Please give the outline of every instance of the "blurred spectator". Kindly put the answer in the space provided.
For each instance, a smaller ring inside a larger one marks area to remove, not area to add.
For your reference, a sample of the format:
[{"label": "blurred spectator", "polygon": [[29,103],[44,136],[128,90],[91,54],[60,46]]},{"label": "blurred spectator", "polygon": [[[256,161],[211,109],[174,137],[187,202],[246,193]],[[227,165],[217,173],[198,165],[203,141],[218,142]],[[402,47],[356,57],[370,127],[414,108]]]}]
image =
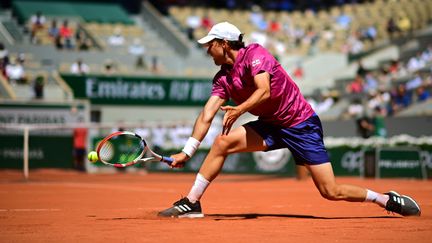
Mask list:
[{"label": "blurred spectator", "polygon": [[425,62],[421,59],[422,54],[421,52],[417,52],[417,54],[409,59],[408,63],[407,64],[407,70],[412,73],[413,73],[418,70],[424,67],[425,67]]},{"label": "blurred spectator", "polygon": [[75,37],[75,41],[77,49],[81,51],[85,51],[89,50],[92,46],[92,41],[87,36],[83,30],[79,29],[76,32]]},{"label": "blurred spectator", "polygon": [[133,41],[133,43],[129,46],[128,50],[129,54],[133,55],[136,59],[135,63],[136,65],[134,66],[138,69],[147,69],[147,63],[146,65],[144,54],[145,56],[145,48],[141,43],[141,39],[137,38],[136,37]]},{"label": "blurred spectator", "polygon": [[386,110],[379,106],[378,106],[376,107],[375,107],[373,115],[373,135],[379,137],[385,137],[387,136],[387,132],[385,124],[384,118],[386,115]]},{"label": "blurred spectator", "polygon": [[268,27],[268,31],[272,34],[276,34],[280,32],[282,27],[281,26],[281,25],[277,19],[272,19],[269,24]]},{"label": "blurred spectator", "polygon": [[201,20],[201,27],[205,29],[207,32],[210,31],[211,27],[214,25],[213,21],[209,16],[207,12],[206,15],[205,13]]},{"label": "blurred spectator", "polygon": [[405,34],[411,31],[411,22],[407,15],[403,13],[399,16],[397,23],[396,23],[399,30],[404,34]]},{"label": "blurred spectator", "polygon": [[322,32],[322,37],[324,40],[326,44],[326,48],[330,49],[333,45],[334,40],[335,36],[335,34],[329,25],[327,25]]},{"label": "blurred spectator", "polygon": [[332,107],[334,103],[334,98],[329,94],[325,94],[327,95],[322,95],[321,100],[321,101],[316,104],[315,110],[317,114],[321,114],[327,111]]},{"label": "blurred spectator", "polygon": [[82,61],[82,59],[77,59],[77,61],[71,65],[70,70],[71,73],[81,75],[85,75],[89,73],[90,71],[90,70],[89,66]]},{"label": "blurred spectator", "polygon": [[157,56],[152,56],[152,60],[151,71],[154,73],[158,73],[160,71],[160,67],[159,60]]},{"label": "blurred spectator", "polygon": [[359,135],[363,138],[367,138],[371,137],[374,133],[374,127],[373,120],[366,116],[362,116],[356,120],[357,127],[357,131]]},{"label": "blurred spectator", "polygon": [[116,27],[113,32],[113,35],[109,36],[108,40],[108,44],[112,46],[122,46],[124,44],[125,40],[124,35],[123,37],[122,32],[120,28]]},{"label": "blurred spectator", "polygon": [[116,65],[112,59],[106,59],[103,66],[102,73],[105,75],[112,75],[118,72],[117,67]]},{"label": "blurred spectator", "polygon": [[17,57],[16,59],[11,59],[9,63],[7,64],[5,72],[6,74],[6,76],[11,84],[21,83],[25,83],[28,81],[26,73],[24,69],[24,67]]},{"label": "blurred spectator", "polygon": [[6,77],[6,66],[8,65],[9,61],[9,56],[8,50],[7,50],[2,42],[0,42],[0,74]]},{"label": "blurred spectator", "polygon": [[319,37],[318,33],[315,30],[312,26],[308,26],[307,31],[304,37],[303,38],[303,44],[304,44],[309,47],[308,51],[308,55],[314,55],[318,52],[316,43],[317,44]]},{"label": "blurred spectator", "polygon": [[54,41],[57,37],[59,35],[60,31],[57,24],[57,20],[55,19],[54,18],[51,22],[51,25],[48,30],[48,35],[52,38],[53,42],[54,42]]},{"label": "blurred spectator", "polygon": [[360,75],[356,75],[355,79],[347,85],[346,89],[347,93],[354,94],[362,93],[364,89],[364,80]]},{"label": "blurred spectator", "polygon": [[365,76],[368,70],[365,68],[363,64],[361,59],[360,58],[357,62],[357,69],[356,74],[362,77],[366,77]]},{"label": "blurred spectator", "polygon": [[419,72],[416,72],[413,78],[406,82],[406,89],[409,91],[413,90],[419,87],[423,84],[423,80]]},{"label": "blurred spectator", "polygon": [[362,39],[365,40],[370,41],[372,44],[376,42],[375,41],[377,37],[377,31],[376,27],[372,24],[366,27],[366,28],[362,30]]},{"label": "blurred spectator", "polygon": [[34,95],[35,99],[43,99],[44,95],[44,91],[45,79],[44,75],[40,74],[36,76],[36,77],[33,81],[33,85]]},{"label": "blurred spectator", "polygon": [[396,22],[393,17],[390,17],[388,21],[387,20],[387,24],[386,29],[388,34],[390,38],[393,38],[395,35],[395,33],[400,32],[400,31],[396,23]]},{"label": "blurred spectator", "polygon": [[431,97],[429,92],[424,85],[422,85],[416,89],[416,94],[417,102],[423,102],[427,100]]},{"label": "blurred spectator", "polygon": [[368,93],[372,91],[376,91],[378,88],[378,82],[374,75],[375,74],[371,71],[368,71],[365,76],[364,81],[365,79],[364,90],[364,91]]},{"label": "blurred spectator", "polygon": [[294,28],[293,37],[294,41],[294,45],[295,47],[299,47],[302,42],[302,40],[305,35],[305,31],[301,26],[297,25],[295,25]]},{"label": "blurred spectator", "polygon": [[354,99],[348,107],[347,112],[348,117],[357,117],[361,116],[364,112],[364,108],[361,99],[357,99],[359,98],[355,99]]},{"label": "blurred spectator", "polygon": [[422,60],[427,63],[432,61],[432,45],[428,45],[427,49],[426,50],[422,52],[421,57]]},{"label": "blurred spectator", "polygon": [[251,11],[249,15],[249,20],[252,25],[257,29],[261,31],[263,31],[267,30],[267,24],[265,20],[262,12],[260,7],[257,5],[253,5],[251,9]]},{"label": "blurred spectator", "polygon": [[336,18],[335,20],[337,28],[345,30],[348,30],[351,24],[352,20],[350,16],[346,14],[342,9],[340,13]]},{"label": "blurred spectator", "polygon": [[54,44],[55,46],[58,50],[62,50],[65,46],[64,40],[63,38],[60,34],[56,36],[54,40]]},{"label": "blurred spectator", "polygon": [[68,20],[64,20],[62,26],[60,27],[59,34],[60,38],[61,36],[62,47],[68,49],[72,49],[73,47],[72,39],[73,35],[73,31],[72,28],[69,27],[69,23]]},{"label": "blurred spectator", "polygon": [[400,66],[400,61],[397,59],[393,60],[392,60],[388,69],[388,71],[392,74],[397,74],[399,72]]},{"label": "blurred spectator", "polygon": [[269,39],[266,33],[261,31],[255,30],[250,33],[250,42],[253,43],[257,43],[263,46],[267,46],[268,40]]},{"label": "blurred spectator", "polygon": [[80,171],[85,171],[85,167],[84,163],[85,159],[87,139],[87,132],[88,134],[87,128],[83,127],[76,127],[73,131],[73,141],[74,149],[73,153],[74,159],[74,168]]},{"label": "blurred spectator", "polygon": [[195,13],[195,11],[193,11],[186,19],[187,35],[189,39],[189,40],[196,41],[195,34],[195,30],[201,26],[201,20],[200,16]]},{"label": "blurred spectator", "polygon": [[386,90],[390,88],[391,87],[391,83],[392,81],[391,76],[386,69],[382,68],[381,68],[378,73],[377,75],[377,79],[379,83],[379,89],[382,90]]},{"label": "blurred spectator", "polygon": [[386,110],[390,101],[391,97],[389,93],[387,91],[383,90],[379,90],[378,92],[371,92],[370,95],[368,102],[368,108],[371,112],[372,111],[376,109],[376,107],[380,107],[385,110]]},{"label": "blurred spectator", "polygon": [[93,44],[91,40],[91,39],[86,36],[84,36],[82,40],[81,39],[79,43],[77,43],[78,49],[78,50],[82,51],[86,51],[92,48]]},{"label": "blurred spectator", "polygon": [[134,42],[129,46],[128,51],[131,54],[135,56],[141,56],[145,54],[145,47],[141,44],[141,40],[140,38],[136,38],[132,41]]},{"label": "blurred spectator", "polygon": [[293,74],[296,79],[297,81],[297,79],[300,80],[304,78],[304,70],[301,64],[302,63],[298,63],[296,66],[296,67],[293,72]]},{"label": "blurred spectator", "polygon": [[45,25],[46,19],[44,15],[43,15],[41,11],[37,11],[34,15],[31,16],[30,21],[31,26],[30,27],[30,37],[31,43],[37,43],[38,41],[36,38],[36,34],[42,29],[44,28],[44,23]]},{"label": "blurred spectator", "polygon": [[396,89],[393,93],[391,103],[392,101],[391,108],[391,114],[395,114],[401,110],[407,107],[411,104],[412,100],[411,99],[411,95],[409,92],[408,93],[404,84],[399,84]]},{"label": "blurred spectator", "polygon": [[147,70],[148,68],[146,61],[145,61],[143,56],[138,56],[136,60],[135,67],[138,70]]},{"label": "blurred spectator", "polygon": [[364,46],[363,42],[359,39],[360,35],[361,34],[357,31],[353,31],[349,37],[348,38],[346,44],[346,46],[348,53],[353,54],[357,54],[363,51],[364,47]]}]

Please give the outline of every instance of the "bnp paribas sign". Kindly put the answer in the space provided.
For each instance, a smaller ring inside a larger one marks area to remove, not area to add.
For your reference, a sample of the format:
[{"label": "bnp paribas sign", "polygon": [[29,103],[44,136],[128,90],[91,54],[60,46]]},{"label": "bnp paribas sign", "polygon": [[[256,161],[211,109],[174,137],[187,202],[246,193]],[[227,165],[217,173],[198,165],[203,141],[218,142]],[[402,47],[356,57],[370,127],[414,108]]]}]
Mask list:
[{"label": "bnp paribas sign", "polygon": [[137,77],[87,76],[65,75],[64,73],[63,78],[73,90],[76,98],[81,98],[88,99],[94,104],[125,105],[144,105],[167,106],[202,106],[207,100],[211,92],[211,80],[207,79],[168,78],[150,77]]}]

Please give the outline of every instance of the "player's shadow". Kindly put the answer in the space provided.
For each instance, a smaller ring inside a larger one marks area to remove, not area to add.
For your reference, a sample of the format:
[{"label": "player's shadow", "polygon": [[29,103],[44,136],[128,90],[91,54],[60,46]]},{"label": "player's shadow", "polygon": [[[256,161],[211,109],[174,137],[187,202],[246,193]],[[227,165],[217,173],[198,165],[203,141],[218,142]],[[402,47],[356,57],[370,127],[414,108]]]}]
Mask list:
[{"label": "player's shadow", "polygon": [[207,214],[204,216],[215,218],[213,219],[217,221],[220,220],[244,220],[248,219],[271,218],[295,218],[308,219],[333,220],[337,219],[341,220],[346,219],[367,219],[390,218],[401,218],[398,216],[389,215],[387,216],[359,216],[337,217],[326,217],[309,215],[287,214],[265,214],[251,213],[247,213],[245,214]]}]

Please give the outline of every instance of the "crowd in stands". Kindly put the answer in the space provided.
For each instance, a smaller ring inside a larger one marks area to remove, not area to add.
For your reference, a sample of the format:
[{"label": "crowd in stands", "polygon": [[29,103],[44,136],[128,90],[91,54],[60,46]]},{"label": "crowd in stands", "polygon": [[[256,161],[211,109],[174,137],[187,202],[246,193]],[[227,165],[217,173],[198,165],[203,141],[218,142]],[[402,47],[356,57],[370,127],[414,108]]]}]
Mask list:
[{"label": "crowd in stands", "polygon": [[24,67],[25,59],[25,54],[20,53],[15,56],[11,56],[3,43],[0,43],[0,67],[1,75],[8,80],[10,84],[14,85],[18,83],[28,83],[28,76],[26,72]]},{"label": "crowd in stands", "polygon": [[[348,119],[357,119],[359,125],[369,123],[373,122],[376,117],[382,118],[383,117],[394,116],[414,104],[419,104],[432,99],[432,44],[424,50],[409,58],[404,63],[400,60],[392,60],[384,63],[376,69],[368,69],[364,67],[362,61],[358,61],[356,75],[351,81],[347,82],[343,90],[333,86],[327,90],[321,91],[317,94],[306,97],[308,101],[317,113],[321,115],[331,110],[339,101],[344,100],[348,101],[349,103],[346,109],[339,118]],[[367,129],[363,132],[373,132]],[[383,131],[379,134],[386,134]]]},{"label": "crowd in stands", "polygon": [[38,99],[42,99],[44,96],[44,87],[46,83],[46,78],[45,73],[41,72],[34,74],[29,74],[26,69],[26,53],[10,54],[6,48],[4,44],[0,42],[0,78],[7,80],[10,85],[14,86],[22,84],[25,85],[31,85],[33,89],[34,94],[33,98]]},{"label": "crowd in stands", "polygon": [[116,54],[129,56],[134,59],[135,69],[129,71],[141,71],[154,73],[158,73],[161,69],[158,56],[147,57],[145,45],[142,42],[143,31],[139,27],[107,23],[103,24],[93,23],[82,23],[76,20],[62,19],[60,24],[60,19],[54,17],[50,18],[45,17],[41,11],[37,11],[29,20],[28,23],[31,43],[37,45],[50,45],[54,46],[59,50],[81,51],[96,50],[111,51],[113,54],[112,58],[106,59],[102,64],[98,64],[101,68],[90,68],[81,57],[79,62],[72,63],[67,70],[63,69],[63,71],[69,71],[81,75],[92,73],[103,74],[114,74],[119,72],[119,65],[116,60]]},{"label": "crowd in stands", "polygon": [[333,7],[329,9],[322,9],[318,10],[313,8],[306,9],[302,12],[298,11],[288,12],[263,10],[259,5],[251,5],[249,9],[245,10],[234,9],[230,10],[205,7],[171,6],[170,11],[171,17],[186,30],[188,38],[195,41],[196,36],[203,36],[208,30],[208,26],[214,23],[229,19],[236,22],[244,33],[248,42],[257,42],[269,49],[276,55],[281,55],[294,53],[314,55],[320,51],[336,51],[351,54],[357,54],[371,49],[389,38],[407,35],[424,26],[431,20],[432,13],[428,1],[424,3],[424,8],[419,7],[419,2],[414,0],[401,3],[389,1],[375,1],[363,4],[353,3]]},{"label": "crowd in stands", "polygon": [[[399,60],[393,60],[389,63],[383,65],[377,70],[366,70],[360,61],[359,63],[356,77],[346,87],[346,92],[354,97],[346,115],[349,117],[360,117],[366,114],[372,114],[378,109],[383,116],[391,116],[396,114],[413,104],[423,102],[431,98],[432,82],[432,45],[426,49],[409,58],[405,64]],[[364,102],[358,98],[364,96],[368,97]]]}]

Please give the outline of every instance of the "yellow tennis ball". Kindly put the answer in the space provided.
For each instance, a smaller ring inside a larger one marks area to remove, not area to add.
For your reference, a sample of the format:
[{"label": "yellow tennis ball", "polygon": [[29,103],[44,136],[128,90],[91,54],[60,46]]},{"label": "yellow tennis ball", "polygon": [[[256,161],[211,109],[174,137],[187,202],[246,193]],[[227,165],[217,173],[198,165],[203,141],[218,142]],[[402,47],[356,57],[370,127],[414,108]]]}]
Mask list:
[{"label": "yellow tennis ball", "polygon": [[89,161],[94,163],[95,162],[98,160],[98,156],[96,152],[95,151],[91,151],[88,155],[88,159]]}]

